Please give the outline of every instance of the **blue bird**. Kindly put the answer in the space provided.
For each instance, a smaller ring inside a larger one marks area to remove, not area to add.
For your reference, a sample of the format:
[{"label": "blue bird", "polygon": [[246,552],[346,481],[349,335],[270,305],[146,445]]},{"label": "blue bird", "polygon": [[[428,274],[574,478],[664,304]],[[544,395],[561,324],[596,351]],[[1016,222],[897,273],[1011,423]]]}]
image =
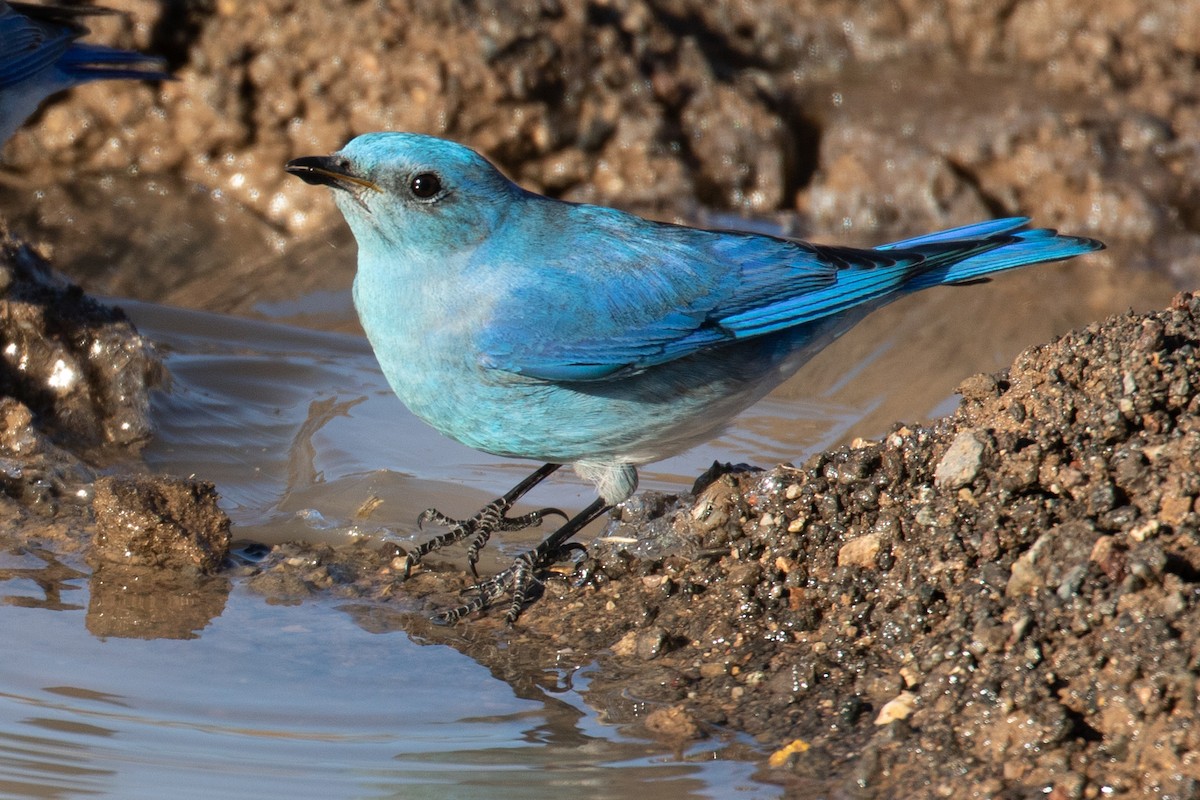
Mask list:
[{"label": "blue bird", "polygon": [[467,538],[472,572],[479,550],[493,532],[536,525],[555,508],[510,518],[513,502],[566,463],[596,486],[599,498],[500,574],[479,584],[472,600],[439,616],[450,623],[512,593],[506,620],[514,622],[537,585],[541,570],[565,554],[573,534],[636,490],[637,467],[680,452],[715,435],[736,415],[795,372],[803,363],[870,312],[901,296],[936,285],[975,282],[993,273],[1030,264],[1064,259],[1103,248],[1101,242],[1028,227],[1024,217],[988,221],[868,249],[820,245],[759,234],[705,230],[651,221],[609,208],[563,202],[523,190],[477,153],[451,141],[409,133],[375,133],[359,136],[333,155],[296,158],[285,169],[309,183],[329,186],[359,245],[353,297],[361,321],[392,389],[415,414],[456,441],[492,454],[544,462],[544,466],[471,518],[456,521],[431,508],[420,517],[452,529],[407,553],[405,575],[427,552]]},{"label": "blue bird", "polygon": [[171,76],[160,70],[164,63],[159,59],[138,53],[77,41],[89,32],[78,22],[79,17],[115,13],[110,10],[96,7],[76,7],[0,2],[0,145],[6,142],[49,95],[91,81],[105,79],[168,80]]}]

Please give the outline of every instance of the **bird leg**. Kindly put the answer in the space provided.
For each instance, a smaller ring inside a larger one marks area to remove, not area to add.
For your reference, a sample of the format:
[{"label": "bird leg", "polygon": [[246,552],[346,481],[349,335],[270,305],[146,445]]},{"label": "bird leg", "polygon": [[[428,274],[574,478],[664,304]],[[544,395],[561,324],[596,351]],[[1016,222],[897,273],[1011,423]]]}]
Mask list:
[{"label": "bird leg", "polygon": [[580,546],[568,542],[568,540],[611,507],[603,498],[599,498],[532,549],[518,556],[511,567],[471,588],[477,594],[465,603],[436,615],[435,620],[449,625],[470,614],[488,607],[508,591],[512,599],[505,617],[506,624],[512,625],[531,598],[531,590],[540,588],[543,583],[542,571]]},{"label": "bird leg", "polygon": [[558,509],[546,508],[516,517],[507,517],[507,513],[515,502],[562,465],[556,464],[545,464],[504,495],[494,500],[472,517],[460,520],[449,517],[434,508],[427,509],[418,516],[418,526],[422,527],[427,522],[449,526],[450,530],[412,548],[406,553],[403,568],[403,579],[408,579],[412,569],[429,553],[465,539],[470,539],[467,553],[469,566],[473,575],[477,578],[476,564],[480,551],[485,545],[493,532],[518,530],[539,525],[546,516],[557,514],[565,519],[567,515]]},{"label": "bird leg", "polygon": [[473,517],[459,520],[449,517],[434,508],[426,509],[418,518],[418,526],[422,527],[427,522],[449,527],[448,531],[413,548],[406,559],[405,578],[411,568],[427,553],[465,539],[469,539],[467,551],[468,564],[473,576],[478,578],[476,566],[480,552],[494,532],[516,531],[540,525],[546,516],[557,515],[567,519],[567,514],[556,508],[545,508],[517,517],[504,516],[512,503],[501,497],[491,502]]}]

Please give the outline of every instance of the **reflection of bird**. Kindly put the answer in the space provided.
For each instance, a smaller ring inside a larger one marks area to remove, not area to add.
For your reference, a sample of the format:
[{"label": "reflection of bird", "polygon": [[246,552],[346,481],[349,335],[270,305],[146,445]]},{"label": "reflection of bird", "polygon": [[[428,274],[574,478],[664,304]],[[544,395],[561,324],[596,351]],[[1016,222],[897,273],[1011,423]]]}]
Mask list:
[{"label": "reflection of bird", "polygon": [[430,550],[468,538],[470,565],[491,532],[535,525],[548,510],[519,517],[506,516],[513,502],[564,463],[595,483],[600,498],[500,574],[481,584],[470,603],[441,615],[451,622],[512,592],[509,621],[518,615],[541,569],[564,554],[569,537],[636,489],[636,469],[707,439],[867,313],[900,296],[936,285],[973,282],[1000,270],[1071,257],[1104,247],[1097,241],[1028,228],[1022,218],[988,221],[870,249],[825,246],[762,235],[697,229],[653,222],[612,209],[566,203],[524,191],[472,150],[444,140],[403,132],[359,136],[336,154],[295,159],[286,168],[309,183],[330,185],[360,248],[353,296],[363,324],[390,385],[414,413],[459,442],[490,453],[546,462],[545,466],[472,518],[458,522],[431,510],[422,515],[452,529],[408,554],[409,568]]},{"label": "reflection of bird", "polygon": [[107,9],[0,2],[0,144],[4,143],[50,94],[90,81],[121,78],[156,80],[170,79],[169,75],[160,71],[164,63],[159,59],[138,53],[76,41],[89,32],[77,20],[83,16],[114,13]]}]

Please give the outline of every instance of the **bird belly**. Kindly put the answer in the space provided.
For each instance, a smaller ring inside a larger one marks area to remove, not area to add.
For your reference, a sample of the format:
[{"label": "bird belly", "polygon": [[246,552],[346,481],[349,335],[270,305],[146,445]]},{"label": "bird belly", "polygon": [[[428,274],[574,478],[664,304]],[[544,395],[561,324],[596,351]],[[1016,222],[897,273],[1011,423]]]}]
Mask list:
[{"label": "bird belly", "polygon": [[770,391],[849,325],[851,318],[807,325],[710,348],[660,365],[590,381],[550,381],[483,366],[485,360],[475,345],[474,314],[485,295],[466,296],[462,286],[434,286],[426,279],[422,295],[427,302],[406,302],[383,289],[398,282],[379,284],[377,272],[360,270],[355,285],[355,300],[367,334],[387,379],[400,399],[416,415],[447,436],[473,448],[501,456],[568,464],[584,462],[641,465],[678,453],[715,435],[738,413]]},{"label": "bird belly", "polygon": [[468,446],[497,455],[557,463],[600,462],[637,465],[649,463],[683,451],[712,437],[739,413],[793,373],[819,346],[810,349],[779,341],[785,337],[761,337],[753,341],[729,345],[615,379],[598,381],[550,382],[485,368],[462,348],[382,348],[381,364],[395,392],[412,412],[444,434]]}]

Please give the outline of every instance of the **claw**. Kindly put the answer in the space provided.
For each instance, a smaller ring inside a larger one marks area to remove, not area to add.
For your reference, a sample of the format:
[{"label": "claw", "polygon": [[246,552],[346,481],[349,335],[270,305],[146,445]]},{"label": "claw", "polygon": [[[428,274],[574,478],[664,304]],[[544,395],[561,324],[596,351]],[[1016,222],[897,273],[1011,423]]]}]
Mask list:
[{"label": "claw", "polygon": [[429,553],[464,540],[469,540],[467,552],[468,564],[473,576],[478,579],[476,565],[480,552],[495,531],[515,531],[540,525],[545,517],[552,515],[567,516],[556,508],[546,508],[516,517],[505,516],[513,503],[504,496],[491,502],[472,517],[463,519],[449,517],[435,508],[425,509],[417,518],[418,528],[423,530],[426,523],[449,527],[447,531],[410,549],[406,555],[403,570],[403,579],[408,579],[412,569]]},{"label": "claw", "polygon": [[472,537],[467,549],[467,555],[468,567],[474,579],[478,580],[477,562],[479,557],[479,553],[486,544],[490,537],[485,531],[478,531]]},{"label": "claw", "polygon": [[426,523],[433,522],[434,524],[449,527],[456,527],[461,522],[445,515],[435,508],[427,508],[417,517],[417,525],[419,530],[423,530]]},{"label": "claw", "polygon": [[467,588],[464,592],[476,591],[476,595],[459,606],[435,614],[432,619],[437,623],[451,625],[469,615],[487,608],[507,591],[514,570],[510,568],[489,579]]},{"label": "claw", "polygon": [[511,590],[512,599],[508,611],[505,616],[505,625],[511,627],[525,607],[529,590],[535,586],[541,588],[541,582],[535,575],[535,560],[539,557],[532,551],[517,558],[513,565],[512,585]]},{"label": "claw", "polygon": [[501,526],[497,530],[506,531],[515,531],[538,526],[549,516],[560,516],[564,521],[569,518],[564,512],[556,508],[544,508],[518,517],[506,518],[501,519]]},{"label": "claw", "polygon": [[544,585],[545,569],[575,553],[588,551],[582,545],[568,541],[571,536],[609,508],[602,499],[598,500],[532,549],[518,556],[510,567],[491,578],[476,584],[467,591],[476,591],[475,596],[459,606],[435,615],[435,621],[450,624],[490,606],[507,592],[511,597],[504,623],[511,626]]},{"label": "claw", "polygon": [[513,596],[504,620],[507,625],[512,625],[530,600],[532,591],[542,588],[542,579],[535,574],[544,564],[536,548],[519,556],[510,567],[493,577],[467,588],[463,592],[475,592],[474,596],[459,606],[440,612],[433,617],[435,621],[444,624],[452,624],[469,615],[487,608],[507,592]]},{"label": "claw", "polygon": [[412,569],[428,553],[465,539],[469,540],[467,554],[470,571],[478,579],[476,568],[479,553],[494,532],[519,530],[540,525],[548,516],[561,516],[565,523],[533,549],[519,556],[510,567],[492,578],[478,582],[471,589],[476,595],[461,605],[433,615],[434,622],[452,624],[471,614],[486,609],[507,592],[512,599],[505,617],[506,624],[512,625],[526,606],[544,585],[542,574],[547,567],[573,553],[587,551],[579,544],[567,543],[569,539],[610,507],[603,498],[598,498],[583,511],[571,518],[558,508],[544,508],[516,517],[506,516],[512,505],[542,480],[562,466],[555,463],[546,463],[503,496],[488,504],[473,517],[460,520],[449,517],[434,508],[425,509],[418,517],[418,528],[429,522],[450,528],[446,532],[410,549],[404,558],[403,578],[407,579]]}]

